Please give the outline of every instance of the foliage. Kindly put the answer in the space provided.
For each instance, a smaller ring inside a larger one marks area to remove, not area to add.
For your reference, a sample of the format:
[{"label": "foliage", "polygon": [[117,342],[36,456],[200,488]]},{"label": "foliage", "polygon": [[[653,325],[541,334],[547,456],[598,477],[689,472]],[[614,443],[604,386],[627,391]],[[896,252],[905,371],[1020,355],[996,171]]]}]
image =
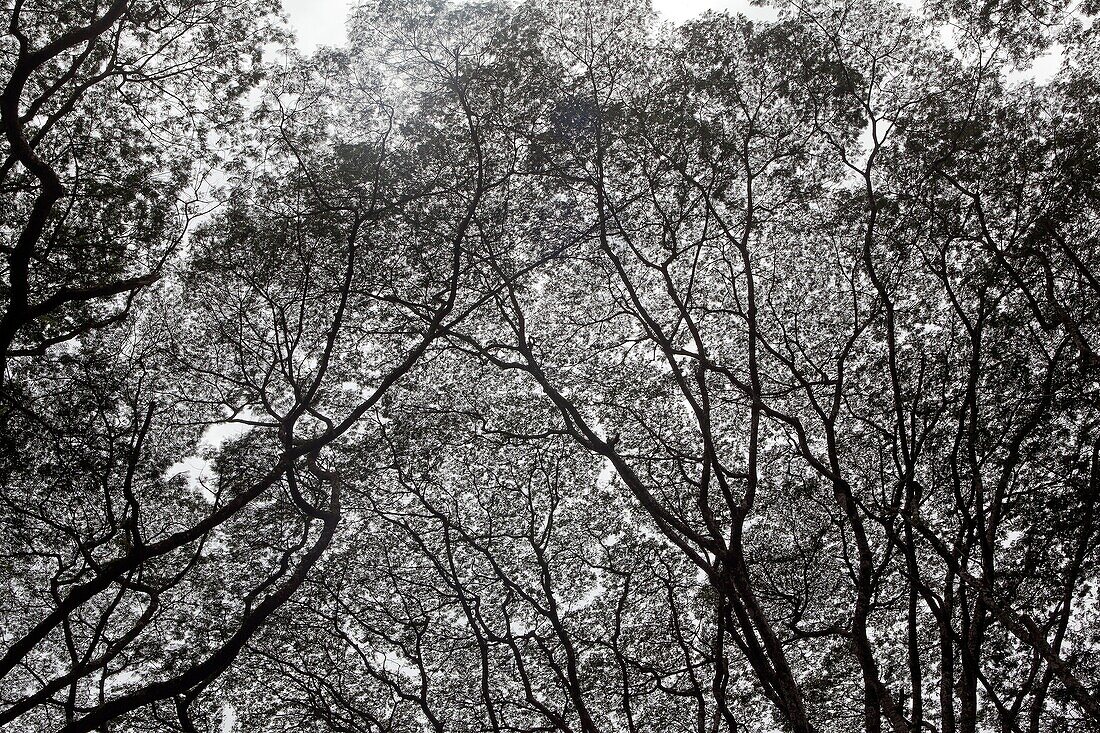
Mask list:
[{"label": "foliage", "polygon": [[[924,9],[858,0],[781,4],[773,21],[710,12],[677,26],[662,22],[645,1],[360,2],[349,22],[348,47],[292,52],[274,6],[263,0],[15,1],[0,57],[2,310],[0,314],[0,615],[0,726],[7,730],[290,731],[796,731],[1088,731],[1100,724],[1100,644],[1096,627],[1100,478],[1097,32],[1092,4],[930,2]],[[1025,71],[1051,49],[1062,53],[1062,70],[1045,82]]]}]

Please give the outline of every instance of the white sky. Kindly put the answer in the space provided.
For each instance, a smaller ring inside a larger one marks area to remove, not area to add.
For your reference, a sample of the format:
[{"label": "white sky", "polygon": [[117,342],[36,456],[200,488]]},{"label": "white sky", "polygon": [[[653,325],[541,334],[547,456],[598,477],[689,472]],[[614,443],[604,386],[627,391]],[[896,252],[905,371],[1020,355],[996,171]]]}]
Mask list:
[{"label": "white sky", "polygon": [[[291,25],[297,31],[299,47],[304,51],[310,52],[319,45],[340,45],[345,41],[344,25],[348,10],[356,0],[283,0],[283,4]],[[768,16],[771,11],[751,6],[748,0],[653,0],[653,7],[664,16],[673,20],[683,20],[697,15],[708,9],[725,9],[744,13],[750,17]]]}]

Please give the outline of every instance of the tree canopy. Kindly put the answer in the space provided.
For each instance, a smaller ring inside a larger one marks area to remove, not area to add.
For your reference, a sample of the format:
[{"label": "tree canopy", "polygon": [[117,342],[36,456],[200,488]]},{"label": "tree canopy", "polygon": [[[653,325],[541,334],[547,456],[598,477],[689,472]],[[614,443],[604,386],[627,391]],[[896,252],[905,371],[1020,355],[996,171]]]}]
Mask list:
[{"label": "tree canopy", "polygon": [[777,1],[767,19],[715,12],[672,24],[643,0],[367,0],[353,5],[345,46],[295,52],[277,0],[10,0],[0,60],[0,730],[45,732],[564,733],[1064,733],[1100,729],[1100,31],[1097,2],[930,0],[919,6],[883,0]]}]

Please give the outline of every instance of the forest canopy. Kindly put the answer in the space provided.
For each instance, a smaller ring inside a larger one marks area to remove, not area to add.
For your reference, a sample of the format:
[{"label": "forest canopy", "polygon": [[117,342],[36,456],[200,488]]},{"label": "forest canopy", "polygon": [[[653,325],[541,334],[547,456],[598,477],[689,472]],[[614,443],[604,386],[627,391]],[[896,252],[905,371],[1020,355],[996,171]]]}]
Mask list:
[{"label": "forest canopy", "polygon": [[1100,730],[1100,29],[1095,0],[777,1],[763,18],[714,11],[674,24],[642,0],[370,0],[353,4],[344,45],[297,52],[277,0],[5,0],[0,74],[0,729],[13,732],[512,733],[1064,733]]}]

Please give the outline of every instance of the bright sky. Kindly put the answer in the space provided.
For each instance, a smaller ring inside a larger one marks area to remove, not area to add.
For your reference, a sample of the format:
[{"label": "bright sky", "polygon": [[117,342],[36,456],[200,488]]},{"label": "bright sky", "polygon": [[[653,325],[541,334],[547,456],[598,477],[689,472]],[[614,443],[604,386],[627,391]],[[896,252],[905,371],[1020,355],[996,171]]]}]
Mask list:
[{"label": "bright sky", "polygon": [[[356,0],[283,0],[285,10],[298,35],[299,47],[304,51],[311,51],[319,45],[340,45],[345,41],[344,24],[349,8]],[[727,9],[754,17],[766,16],[771,11],[751,6],[748,0],[653,0],[653,5],[658,12],[673,20],[683,20],[701,13],[707,9]]]}]

